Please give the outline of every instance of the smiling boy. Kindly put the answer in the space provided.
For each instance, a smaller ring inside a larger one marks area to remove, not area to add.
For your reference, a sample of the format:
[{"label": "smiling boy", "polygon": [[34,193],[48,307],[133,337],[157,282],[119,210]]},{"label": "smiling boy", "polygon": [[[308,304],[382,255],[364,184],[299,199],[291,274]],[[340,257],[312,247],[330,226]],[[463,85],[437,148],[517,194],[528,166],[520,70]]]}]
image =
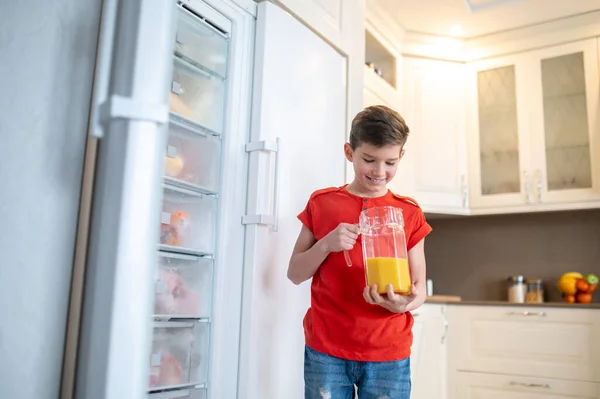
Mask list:
[{"label": "smiling boy", "polygon": [[[297,285],[311,278],[311,303],[303,322],[306,342],[304,372],[306,399],[351,399],[357,387],[359,399],[389,398],[394,399],[409,399],[411,388],[409,355],[412,342],[413,315],[409,312],[422,305],[425,299],[425,269],[424,238],[432,231],[415,200],[394,194],[386,188],[395,175],[404,151],[409,129],[401,115],[386,106],[371,106],[356,115],[352,123],[349,142],[343,147],[346,157],[353,165],[355,177],[350,185],[321,189],[312,194],[305,208],[298,216],[303,225],[289,262],[288,278]],[[385,295],[377,294],[377,286],[365,287],[364,264],[360,245],[356,245],[359,233],[357,225],[361,210],[380,206],[392,206],[402,209],[405,225],[409,264],[413,285],[411,296],[395,295],[390,284]],[[348,250],[353,266],[348,268],[343,252]]]}]

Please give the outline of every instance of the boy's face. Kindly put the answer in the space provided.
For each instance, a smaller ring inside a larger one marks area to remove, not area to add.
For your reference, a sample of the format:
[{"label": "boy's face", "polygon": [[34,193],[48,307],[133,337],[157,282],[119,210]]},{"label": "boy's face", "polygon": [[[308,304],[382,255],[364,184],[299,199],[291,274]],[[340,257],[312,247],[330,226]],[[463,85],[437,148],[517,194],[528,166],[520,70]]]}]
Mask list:
[{"label": "boy's face", "polygon": [[387,190],[386,185],[392,180],[396,173],[398,164],[405,152],[400,145],[391,145],[382,147],[378,147],[368,143],[362,143],[353,151],[350,144],[346,143],[344,148],[346,157],[353,165],[356,181],[366,193],[379,194],[384,194]]}]

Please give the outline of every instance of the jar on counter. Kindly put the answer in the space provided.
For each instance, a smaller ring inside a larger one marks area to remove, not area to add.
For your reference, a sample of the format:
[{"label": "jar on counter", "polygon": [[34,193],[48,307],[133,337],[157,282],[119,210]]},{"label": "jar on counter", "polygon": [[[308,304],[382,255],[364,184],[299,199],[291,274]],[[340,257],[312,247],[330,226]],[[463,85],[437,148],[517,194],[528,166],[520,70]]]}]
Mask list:
[{"label": "jar on counter", "polygon": [[543,300],[544,294],[543,283],[541,279],[532,279],[526,279],[527,288],[526,301],[528,303],[544,303],[544,298]]},{"label": "jar on counter", "polygon": [[509,283],[508,290],[508,301],[511,303],[524,303],[526,299],[527,289],[525,282],[524,276],[520,275],[516,276],[512,276],[508,278]]}]

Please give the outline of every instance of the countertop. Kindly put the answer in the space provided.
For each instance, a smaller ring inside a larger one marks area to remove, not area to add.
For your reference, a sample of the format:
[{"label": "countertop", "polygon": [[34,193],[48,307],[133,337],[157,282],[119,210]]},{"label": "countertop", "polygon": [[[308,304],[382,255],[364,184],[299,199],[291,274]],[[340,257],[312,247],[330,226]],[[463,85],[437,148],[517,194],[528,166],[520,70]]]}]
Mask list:
[{"label": "countertop", "polygon": [[434,303],[454,305],[461,306],[461,305],[476,306],[503,306],[526,307],[545,307],[568,308],[591,309],[595,309],[600,310],[600,303],[581,304],[577,303],[571,304],[563,302],[548,302],[539,304],[525,303],[510,303],[507,301],[479,300],[463,300],[459,297],[449,296],[440,296],[434,295],[426,298],[426,303]]}]

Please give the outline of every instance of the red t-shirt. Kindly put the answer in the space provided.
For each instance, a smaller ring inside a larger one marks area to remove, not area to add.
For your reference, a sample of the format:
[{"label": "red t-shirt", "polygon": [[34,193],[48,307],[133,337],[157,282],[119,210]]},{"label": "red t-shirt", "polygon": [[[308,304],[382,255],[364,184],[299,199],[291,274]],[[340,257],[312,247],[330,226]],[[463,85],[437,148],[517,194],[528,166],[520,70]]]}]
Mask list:
[{"label": "red t-shirt", "polygon": [[[355,247],[349,252],[353,266],[347,267],[343,252],[330,253],[312,278],[311,291],[311,306],[304,317],[305,342],[312,349],[332,356],[349,360],[374,362],[399,360],[409,357],[412,343],[412,326],[414,321],[411,312],[399,314],[391,312],[379,306],[367,303],[363,297],[363,291],[366,284],[365,279],[364,264],[359,236]],[[312,232],[316,239],[320,240],[342,223],[358,223],[360,212],[365,208],[381,206],[392,206],[402,209],[408,251],[433,230],[427,223],[422,211],[415,201],[407,197],[398,196],[389,191],[385,196],[374,198],[364,198],[351,194],[345,186],[338,188],[329,188],[316,191],[311,196],[305,209],[297,217]]]}]

